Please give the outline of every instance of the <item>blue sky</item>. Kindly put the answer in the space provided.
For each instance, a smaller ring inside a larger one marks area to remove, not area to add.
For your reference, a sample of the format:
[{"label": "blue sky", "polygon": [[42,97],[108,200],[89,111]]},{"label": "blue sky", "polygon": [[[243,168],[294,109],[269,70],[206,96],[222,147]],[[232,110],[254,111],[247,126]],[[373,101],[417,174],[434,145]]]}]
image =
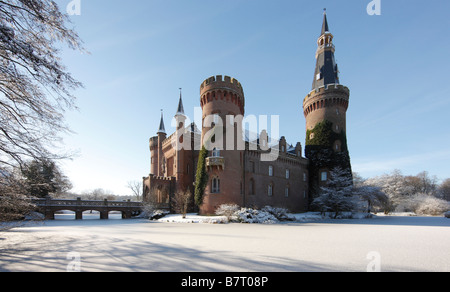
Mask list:
[{"label": "blue sky", "polygon": [[[381,16],[369,16],[365,10],[370,0],[323,1],[284,0],[274,1],[252,0],[161,0],[155,1],[81,0],[81,15],[69,16],[91,55],[64,49],[62,56],[68,70],[86,86],[76,92],[78,111],[67,112],[67,124],[76,133],[65,138],[65,147],[80,153],[74,160],[63,162],[63,169],[73,183],[75,193],[102,187],[119,195],[132,195],[126,186],[128,181],[140,180],[150,172],[149,138],[155,135],[159,125],[160,109],[164,110],[167,133],[172,133],[170,122],[177,109],[179,87],[183,87],[183,98],[186,114],[193,118],[194,108],[199,106],[199,87],[203,80],[214,75],[227,75],[238,79],[243,85],[246,102],[246,115],[280,115],[280,134],[293,144],[305,141],[305,121],[302,111],[302,100],[311,89],[315,62],[316,42],[321,30],[323,7],[327,8],[330,30],[334,34],[335,54],[340,70],[340,82],[351,90],[350,105],[347,114],[347,135],[353,170],[367,178],[400,169],[404,174],[414,175],[425,170],[441,179],[450,178],[450,110],[449,53],[450,1],[381,0]],[[70,0],[57,0],[64,11]]]}]

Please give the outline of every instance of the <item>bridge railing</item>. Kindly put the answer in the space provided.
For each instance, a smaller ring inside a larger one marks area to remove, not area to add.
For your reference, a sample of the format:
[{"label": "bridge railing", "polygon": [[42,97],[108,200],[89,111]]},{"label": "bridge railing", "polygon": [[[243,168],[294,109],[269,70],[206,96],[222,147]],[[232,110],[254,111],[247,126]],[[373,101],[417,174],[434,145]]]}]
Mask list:
[{"label": "bridge railing", "polygon": [[82,200],[79,198],[75,200],[70,200],[48,199],[34,199],[33,202],[36,206],[40,207],[44,206],[51,207],[59,207],[63,206],[70,207],[76,206],[85,207],[131,207],[138,208],[144,205],[140,202],[133,202],[129,200],[127,201],[107,201],[109,200],[98,201]]}]

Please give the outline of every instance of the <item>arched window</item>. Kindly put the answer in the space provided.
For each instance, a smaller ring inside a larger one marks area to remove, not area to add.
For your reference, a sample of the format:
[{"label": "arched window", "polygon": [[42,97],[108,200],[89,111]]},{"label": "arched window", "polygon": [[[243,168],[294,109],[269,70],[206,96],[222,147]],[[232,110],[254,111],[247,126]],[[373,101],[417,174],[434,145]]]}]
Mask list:
[{"label": "arched window", "polygon": [[214,177],[212,180],[211,185],[211,193],[220,193],[220,179],[218,177]]},{"label": "arched window", "polygon": [[269,166],[269,176],[273,176],[273,166]]},{"label": "arched window", "polygon": [[270,183],[268,186],[268,196],[271,197],[273,196],[273,183]]}]

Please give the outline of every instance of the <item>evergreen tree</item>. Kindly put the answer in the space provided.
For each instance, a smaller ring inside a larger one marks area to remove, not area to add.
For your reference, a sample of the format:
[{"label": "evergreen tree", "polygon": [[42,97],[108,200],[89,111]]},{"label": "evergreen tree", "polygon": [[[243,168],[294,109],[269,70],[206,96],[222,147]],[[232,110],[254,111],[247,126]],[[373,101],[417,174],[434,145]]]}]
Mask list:
[{"label": "evergreen tree", "polygon": [[338,218],[337,217],[341,212],[346,211],[352,211],[355,206],[355,198],[353,194],[353,189],[352,176],[348,174],[348,170],[346,170],[340,167],[335,167],[330,173],[330,178],[327,183],[327,186],[321,188],[319,195],[313,202],[313,206],[317,207],[321,212],[334,212],[335,214],[334,218]]},{"label": "evergreen tree", "polygon": [[22,171],[22,175],[24,178],[24,186],[28,195],[43,198],[56,193],[62,193],[70,189],[72,186],[68,178],[64,176],[56,164],[52,160],[34,160],[26,164]]},{"label": "evergreen tree", "polygon": [[195,190],[194,194],[195,204],[200,207],[202,205],[203,201],[204,192],[206,188],[208,181],[208,175],[206,169],[206,159],[208,155],[208,152],[204,145],[199,153],[199,157],[197,167],[195,186]]}]

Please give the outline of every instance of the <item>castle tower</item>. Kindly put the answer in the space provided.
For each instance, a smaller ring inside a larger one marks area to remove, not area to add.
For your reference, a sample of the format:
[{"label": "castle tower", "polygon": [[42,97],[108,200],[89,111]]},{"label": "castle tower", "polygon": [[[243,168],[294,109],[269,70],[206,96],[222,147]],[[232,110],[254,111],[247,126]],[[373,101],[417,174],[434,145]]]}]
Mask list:
[{"label": "castle tower", "polygon": [[243,149],[239,149],[238,145],[243,145],[242,140],[243,139],[241,127],[236,127],[236,122],[235,117],[239,115],[243,116],[245,103],[244,94],[242,86],[236,79],[225,76],[218,75],[207,79],[201,84],[200,93],[200,102],[202,109],[202,144],[210,151],[206,160],[206,166],[208,171],[209,181],[205,191],[203,204],[200,208],[201,214],[213,214],[216,208],[223,204],[235,203],[233,204],[243,205],[243,197],[241,193],[242,181]]},{"label": "castle tower", "polygon": [[177,111],[174,117],[176,121],[176,132],[172,139],[176,139],[174,144],[175,148],[175,156],[176,178],[178,185],[180,191],[185,191],[184,186],[189,185],[187,181],[190,176],[186,174],[185,166],[187,157],[187,153],[186,150],[190,150],[190,148],[186,148],[184,144],[190,141],[185,141],[182,139],[189,138],[185,136],[186,132],[186,122],[187,116],[185,115],[184,108],[182,100],[182,93],[180,87],[180,96]]},{"label": "castle tower", "polygon": [[151,137],[149,142],[149,146],[151,155],[151,161],[150,174],[157,176],[163,176],[162,169],[163,158],[162,149],[162,143],[166,138],[166,134],[162,109],[161,111],[161,118],[159,127],[157,132],[157,136]]},{"label": "castle tower", "polygon": [[306,132],[305,155],[310,161],[310,198],[313,199],[319,190],[321,186],[325,185],[329,177],[329,172],[334,168],[339,166],[347,170],[351,177],[351,168],[346,136],[346,112],[348,108],[350,92],[348,88],[340,84],[339,77],[339,70],[334,57],[335,49],[333,42],[333,36],[330,32],[326,12],[325,10],[321,34],[317,41],[318,47],[316,54],[316,66],[314,74],[314,78],[311,92],[306,96],[303,102],[303,112],[306,119]]},{"label": "castle tower", "polygon": [[166,139],[167,135],[165,129],[163,113],[161,110],[161,119],[159,128],[157,134],[157,167],[155,175],[159,176],[160,177],[164,176],[164,167],[165,169],[164,162],[164,158],[162,146],[164,140]]}]

